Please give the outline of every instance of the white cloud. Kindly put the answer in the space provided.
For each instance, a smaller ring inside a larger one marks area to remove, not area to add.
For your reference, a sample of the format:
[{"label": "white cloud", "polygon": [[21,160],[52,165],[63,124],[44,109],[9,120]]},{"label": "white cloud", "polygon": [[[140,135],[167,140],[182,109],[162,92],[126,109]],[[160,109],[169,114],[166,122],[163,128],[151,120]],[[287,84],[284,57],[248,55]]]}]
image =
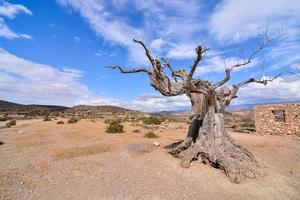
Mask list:
[{"label": "white cloud", "polygon": [[160,49],[164,43],[164,40],[161,38],[156,38],[158,39],[154,39],[150,44],[150,47],[154,49]]},{"label": "white cloud", "polygon": [[22,38],[25,39],[32,39],[32,37],[26,34],[16,33],[9,29],[9,27],[7,26],[2,18],[0,18],[0,37],[4,37],[8,39]]},{"label": "white cloud", "polygon": [[128,104],[124,101],[117,99],[107,97],[103,96],[85,96],[87,97],[82,98],[75,103],[77,105],[91,105],[95,106],[104,105],[109,105],[122,107],[126,107],[126,104],[128,107]]},{"label": "white cloud", "polygon": [[[196,74],[197,76],[201,76],[201,75],[214,72],[217,73],[225,73],[225,69],[233,66],[236,64],[246,62],[242,59],[237,57],[232,57],[224,58],[218,55],[214,56],[208,57],[200,64],[203,66],[199,66],[196,70]],[[234,69],[233,72],[236,72],[241,70],[245,70],[258,65],[259,61],[258,59],[253,59],[251,63],[247,65],[243,66]]]},{"label": "white cloud", "polygon": [[[92,0],[78,1],[80,0],[56,0],[64,7],[70,8],[79,13],[82,17],[96,33],[98,35],[113,44],[118,44],[127,47],[130,64],[146,64],[147,62],[142,49],[137,47],[137,45],[132,43],[132,39],[140,39],[145,41],[151,48],[156,53],[160,55],[167,54],[169,50],[173,50],[169,44],[177,45],[180,41],[181,44],[192,43],[199,40],[199,32],[205,28],[199,25],[199,20],[203,18],[203,12],[200,14],[201,4],[197,1],[191,0],[193,1],[184,2],[179,0],[169,1],[162,1],[154,0],[144,1],[130,0],[114,1]],[[129,8],[131,12],[139,14],[139,19],[141,25],[134,25],[125,15]],[[177,56],[173,52],[172,55]]]},{"label": "white cloud", "polygon": [[232,105],[240,105],[260,103],[284,102],[293,101],[300,101],[300,78],[296,75],[291,75],[293,76],[280,77],[271,82],[266,86],[259,84],[255,83],[249,84],[241,89],[238,93],[238,98],[232,101]]},{"label": "white cloud", "polygon": [[[15,18],[17,14],[25,13],[26,14],[32,15],[32,13],[30,10],[23,6],[18,4],[11,4],[5,1],[0,0],[0,16],[6,17],[10,19],[11,19]],[[30,35],[21,33],[17,33],[11,30],[6,24],[3,18],[0,17],[0,37],[3,37],[9,39],[13,39],[17,38],[24,39],[32,39],[32,37]]]},{"label": "white cloud", "polygon": [[269,27],[274,29],[281,28],[286,32],[290,33],[295,31],[295,24],[299,23],[300,15],[300,5],[298,0],[288,0],[290,1],[282,0],[263,1],[259,0],[243,1],[237,0],[224,0],[217,6],[215,11],[211,17],[210,24],[210,29],[212,33],[216,35],[219,39],[227,42],[231,40],[238,41],[250,38],[255,37],[269,24]]},{"label": "white cloud", "polygon": [[74,69],[68,68],[59,69],[54,67],[29,61],[16,56],[0,48],[0,96],[5,99],[18,102],[20,101],[24,101],[24,103],[57,104],[64,105],[72,105],[81,98],[90,95],[88,88],[80,83],[78,79],[81,76],[82,72]]},{"label": "white cloud", "polygon": [[170,111],[174,111],[180,109],[185,109],[189,108],[190,104],[190,102],[188,98],[184,95],[171,97],[166,97],[159,94],[153,93],[151,94],[145,94],[141,95],[134,99],[131,103],[131,108],[143,111],[151,112]]},{"label": "white cloud", "polygon": [[23,13],[30,15],[32,15],[32,13],[29,9],[22,5],[18,4],[12,4],[4,1],[0,1],[0,16],[3,16],[12,19],[16,17],[16,15]]}]

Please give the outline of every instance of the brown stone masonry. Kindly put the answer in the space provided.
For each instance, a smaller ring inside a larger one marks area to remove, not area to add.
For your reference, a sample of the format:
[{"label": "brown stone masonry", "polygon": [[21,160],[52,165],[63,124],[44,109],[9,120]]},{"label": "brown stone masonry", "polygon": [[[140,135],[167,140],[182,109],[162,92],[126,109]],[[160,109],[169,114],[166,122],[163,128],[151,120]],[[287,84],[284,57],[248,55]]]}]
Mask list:
[{"label": "brown stone masonry", "polygon": [[254,116],[256,131],[261,134],[288,135],[295,135],[300,136],[300,103],[288,103],[286,104],[280,104],[260,105],[254,107]]}]

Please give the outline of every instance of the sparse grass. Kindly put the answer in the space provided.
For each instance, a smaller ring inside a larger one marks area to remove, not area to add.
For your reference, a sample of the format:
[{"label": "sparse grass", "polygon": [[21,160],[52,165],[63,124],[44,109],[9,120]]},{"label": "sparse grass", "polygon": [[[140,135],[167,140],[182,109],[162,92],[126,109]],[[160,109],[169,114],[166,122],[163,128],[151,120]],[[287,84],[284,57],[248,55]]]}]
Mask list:
[{"label": "sparse grass", "polygon": [[106,130],[107,133],[120,133],[124,132],[123,129],[124,126],[117,121],[114,121],[110,122],[110,123]]},{"label": "sparse grass", "polygon": [[152,117],[143,117],[139,119],[145,124],[150,125],[148,124],[160,125],[162,121],[162,120],[156,117],[150,116]]},{"label": "sparse grass", "polygon": [[68,121],[68,123],[77,123],[79,120],[75,117],[71,117]]},{"label": "sparse grass", "polygon": [[144,137],[147,138],[156,138],[159,136],[157,135],[153,132],[148,132],[146,133],[145,133]]},{"label": "sparse grass", "polygon": [[12,126],[16,125],[16,121],[17,120],[13,119],[11,120],[7,123],[6,124],[6,128],[10,128]]},{"label": "sparse grass", "polygon": [[57,124],[64,124],[64,122],[62,121],[58,121]]},{"label": "sparse grass", "polygon": [[96,154],[103,153],[107,152],[111,150],[111,148],[110,146],[96,145],[95,146],[79,147],[69,149],[65,149],[60,151],[56,153],[54,157],[57,159],[68,159],[85,156]]},{"label": "sparse grass", "polygon": [[51,117],[47,116],[45,116],[43,120],[44,121],[51,121]]}]

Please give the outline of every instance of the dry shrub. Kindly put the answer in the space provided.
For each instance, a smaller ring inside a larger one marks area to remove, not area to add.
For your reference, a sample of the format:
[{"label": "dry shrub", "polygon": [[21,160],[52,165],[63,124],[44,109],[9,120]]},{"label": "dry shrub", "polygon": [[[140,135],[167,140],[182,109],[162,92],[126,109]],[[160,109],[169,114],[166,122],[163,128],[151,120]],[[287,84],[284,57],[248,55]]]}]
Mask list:
[{"label": "dry shrub", "polygon": [[7,123],[6,124],[6,128],[10,128],[12,126],[16,125],[16,121],[17,120],[13,119],[11,120]]},{"label": "dry shrub", "polygon": [[148,132],[146,133],[145,133],[144,137],[147,138],[157,138],[158,136],[153,132]]},{"label": "dry shrub", "polygon": [[135,129],[131,132],[136,133],[141,133],[141,130],[139,129]]},{"label": "dry shrub", "polygon": [[47,116],[45,116],[43,120],[44,121],[51,121],[51,117]]},{"label": "dry shrub", "polygon": [[58,121],[57,124],[64,124],[64,122],[62,121]]},{"label": "dry shrub", "polygon": [[151,116],[152,117],[144,117],[140,118],[140,119],[144,124],[149,125],[149,124],[160,125],[162,121],[160,118]]},{"label": "dry shrub", "polygon": [[120,122],[116,121],[114,121],[110,122],[110,123],[106,130],[107,133],[120,133],[124,132],[123,127],[124,127]]},{"label": "dry shrub", "polygon": [[68,121],[68,123],[77,123],[79,120],[75,117],[71,117]]}]

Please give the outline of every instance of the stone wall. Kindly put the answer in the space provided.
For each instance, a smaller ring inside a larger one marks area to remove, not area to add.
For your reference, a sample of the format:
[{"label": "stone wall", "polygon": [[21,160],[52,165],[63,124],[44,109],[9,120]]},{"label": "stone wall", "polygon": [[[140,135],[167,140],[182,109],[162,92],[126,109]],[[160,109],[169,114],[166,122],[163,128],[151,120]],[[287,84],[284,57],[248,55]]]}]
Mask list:
[{"label": "stone wall", "polygon": [[285,104],[278,104],[264,105],[254,106],[254,116],[256,131],[261,134],[282,135],[295,135],[300,136],[300,103],[289,103]]}]

